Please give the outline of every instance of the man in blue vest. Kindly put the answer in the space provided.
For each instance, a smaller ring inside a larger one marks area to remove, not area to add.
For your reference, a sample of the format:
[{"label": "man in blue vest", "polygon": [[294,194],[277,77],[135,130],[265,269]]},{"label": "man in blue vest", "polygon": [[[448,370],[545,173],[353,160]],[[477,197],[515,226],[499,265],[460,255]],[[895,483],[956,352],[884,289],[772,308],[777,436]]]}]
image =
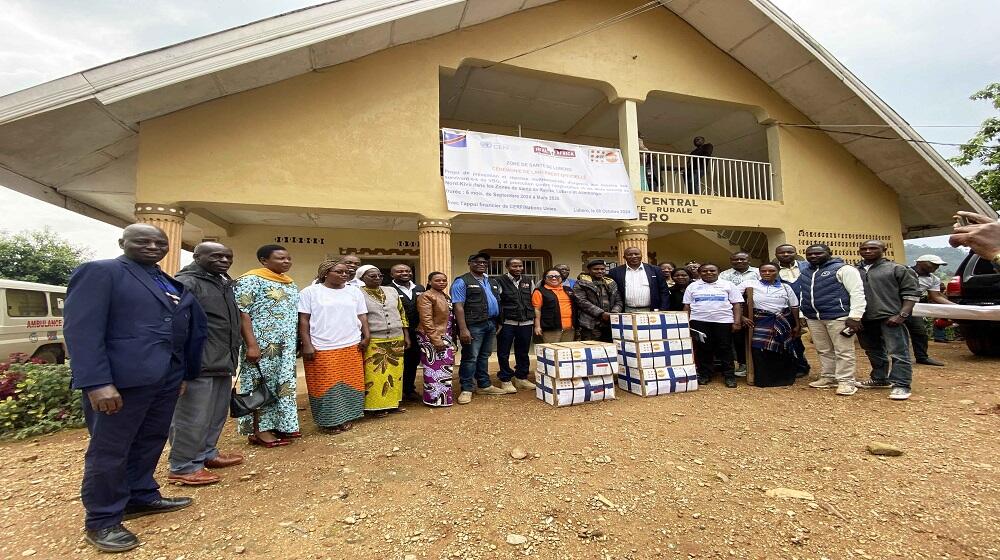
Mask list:
[{"label": "man in blue vest", "polygon": [[855,382],[856,362],[854,334],[862,329],[861,319],[865,312],[866,305],[865,292],[861,277],[857,269],[844,263],[841,258],[832,258],[830,248],[822,243],[808,247],[805,252],[806,263],[800,263],[801,273],[797,279],[801,313],[806,317],[809,330],[820,360],[821,370],[820,377],[808,385],[815,388],[836,388],[836,395],[851,396],[858,390]]},{"label": "man in blue vest", "polygon": [[75,270],[69,282],[65,307],[65,337],[72,359],[72,387],[83,391],[83,408],[90,436],[85,458],[81,498],[85,511],[86,541],[102,552],[122,552],[139,546],[139,539],[121,524],[123,520],[182,509],[193,503],[190,498],[163,498],[152,475],[167,439],[176,401],[185,388],[185,380],[197,379],[201,369],[202,349],[206,334],[206,317],[192,293],[155,265],[168,253],[168,239],[161,229],[145,224],[134,224],[125,228],[119,242],[124,254],[118,258],[85,263]]},{"label": "man in blue vest", "polygon": [[470,404],[473,391],[485,395],[502,395],[508,393],[492,385],[488,371],[488,363],[498,328],[501,311],[499,302],[500,288],[496,280],[486,274],[490,261],[490,255],[482,252],[470,256],[468,260],[469,272],[455,279],[450,289],[455,317],[462,346],[459,373],[461,392],[456,401],[460,404]]}]

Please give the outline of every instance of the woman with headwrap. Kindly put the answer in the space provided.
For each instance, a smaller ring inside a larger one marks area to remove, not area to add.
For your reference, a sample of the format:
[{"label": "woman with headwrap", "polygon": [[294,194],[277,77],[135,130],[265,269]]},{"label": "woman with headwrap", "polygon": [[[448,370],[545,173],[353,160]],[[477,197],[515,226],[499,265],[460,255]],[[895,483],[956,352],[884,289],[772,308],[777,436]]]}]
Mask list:
[{"label": "woman with headwrap", "polygon": [[361,291],[367,304],[367,319],[371,337],[370,342],[364,349],[364,363],[365,391],[364,410],[384,415],[389,412],[404,411],[399,405],[402,398],[403,353],[410,345],[408,322],[398,291],[393,288],[381,286],[383,275],[376,266],[366,265],[358,268],[354,277],[363,283]]},{"label": "woman with headwrap", "polygon": [[346,284],[350,277],[346,264],[327,260],[320,265],[315,283],[302,290],[299,297],[298,313],[304,366],[310,406],[314,421],[321,428],[336,432],[346,431],[351,428],[351,421],[363,417],[365,384],[362,356],[363,349],[368,343],[367,308],[364,297],[358,289]]}]

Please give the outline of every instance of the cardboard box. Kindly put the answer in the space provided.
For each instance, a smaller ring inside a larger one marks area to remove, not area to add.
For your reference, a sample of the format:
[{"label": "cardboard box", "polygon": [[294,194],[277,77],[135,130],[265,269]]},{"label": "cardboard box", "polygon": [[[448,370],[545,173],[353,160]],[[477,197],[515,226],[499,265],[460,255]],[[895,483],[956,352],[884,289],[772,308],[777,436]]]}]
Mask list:
[{"label": "cardboard box", "polygon": [[575,342],[539,344],[535,346],[536,356],[536,372],[557,379],[567,379],[601,375],[612,375],[617,373],[619,365],[617,348],[614,344],[594,341],[581,341]]},{"label": "cardboard box", "polygon": [[611,314],[610,320],[613,340],[639,341],[647,341],[691,338],[687,314],[683,312],[644,312],[642,313],[623,313]]},{"label": "cardboard box", "polygon": [[569,406],[605,400],[613,400],[615,396],[615,375],[609,375],[584,377],[569,379],[558,379],[536,372],[535,376],[536,390],[536,398],[557,407]]},{"label": "cardboard box", "polygon": [[692,343],[691,339],[680,339],[643,342],[618,341],[619,360],[622,366],[626,366],[635,369],[646,369],[690,365],[694,363],[693,356]]},{"label": "cardboard box", "polygon": [[617,378],[618,387],[630,393],[646,397],[674,393],[694,391],[698,389],[697,373],[694,365],[646,369],[636,369],[625,367],[620,368]]}]

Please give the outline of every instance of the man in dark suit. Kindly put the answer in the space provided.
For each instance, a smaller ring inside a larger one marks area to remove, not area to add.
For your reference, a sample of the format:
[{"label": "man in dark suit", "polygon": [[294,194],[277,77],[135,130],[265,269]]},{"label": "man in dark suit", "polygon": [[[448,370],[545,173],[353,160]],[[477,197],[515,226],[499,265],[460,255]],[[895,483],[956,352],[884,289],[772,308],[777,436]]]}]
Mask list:
[{"label": "man in dark suit", "polygon": [[415,387],[416,370],[419,363],[421,350],[418,342],[416,330],[419,323],[419,318],[416,306],[416,300],[420,293],[424,292],[425,288],[419,284],[412,281],[413,273],[411,267],[405,264],[396,264],[390,270],[392,285],[400,295],[409,326],[411,345],[404,353],[403,382],[403,399],[417,402],[422,401],[422,397],[417,394]]},{"label": "man in dark suit", "polygon": [[623,252],[625,265],[615,267],[608,274],[616,283],[623,302],[625,312],[638,312],[656,310],[666,310],[669,306],[669,289],[662,273],[658,267],[642,263],[642,253],[638,248],[630,247]]},{"label": "man in dark suit", "polygon": [[118,258],[85,263],[75,270],[69,283],[65,308],[65,336],[71,357],[72,387],[84,391],[83,409],[91,437],[85,459],[81,498],[86,511],[86,540],[102,552],[122,552],[140,545],[137,537],[122,525],[122,520],[177,510],[191,505],[191,498],[167,498],[160,495],[153,473],[167,438],[177,398],[184,390],[184,381],[198,377],[205,334],[205,315],[193,295],[156,265],[168,252],[168,239],[161,229],[145,224],[134,224],[126,227],[119,242],[124,254]]}]

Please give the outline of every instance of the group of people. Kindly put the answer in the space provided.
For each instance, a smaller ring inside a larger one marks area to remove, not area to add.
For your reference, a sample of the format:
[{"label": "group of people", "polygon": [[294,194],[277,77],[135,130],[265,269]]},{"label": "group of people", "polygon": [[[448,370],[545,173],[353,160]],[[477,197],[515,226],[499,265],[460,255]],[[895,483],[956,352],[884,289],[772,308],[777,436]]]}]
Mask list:
[{"label": "group of people", "polygon": [[[103,552],[123,552],[141,544],[121,521],[186,508],[192,498],[162,496],[152,473],[169,438],[169,481],[186,485],[207,485],[221,480],[212,470],[240,464],[244,456],[217,448],[228,413],[234,375],[240,395],[267,387],[274,401],[239,419],[238,428],[254,446],[280,447],[299,437],[295,357],[302,355],[312,418],[323,431],[342,432],[367,413],[377,416],[404,411],[400,403],[409,399],[440,407],[453,404],[452,372],[460,348],[458,404],[470,403],[474,394],[501,395],[535,387],[528,379],[530,341],[611,340],[610,313],[681,309],[689,314],[699,379],[704,384],[720,373],[727,387],[736,387],[738,374],[753,366],[757,386],[789,385],[810,370],[800,338],[802,315],[820,358],[821,374],[810,386],[850,395],[860,388],[889,388],[892,400],[910,397],[912,338],[918,364],[943,365],[927,357],[924,325],[910,315],[919,299],[948,304],[933,273],[942,262],[932,255],[919,258],[914,269],[885,260],[883,243],[869,240],[860,246],[861,263],[851,267],[824,245],[809,246],[801,262],[793,245],[777,246],[774,261],[752,268],[745,252],[732,255],[727,271],[711,263],[646,265],[638,248],[624,250],[625,263],[610,270],[604,260],[592,259],[575,279],[567,265],[553,266],[537,284],[524,274],[524,261],[507,258],[505,275],[487,276],[490,256],[481,252],[468,257],[469,271],[451,282],[442,272],[430,272],[425,287],[415,282],[409,265],[393,265],[386,283],[380,270],[352,255],[320,264],[314,282],[300,290],[288,274],[292,258],[285,247],[265,244],[256,253],[260,266],[232,280],[233,250],[210,241],[196,246],[193,262],[171,278],[156,266],[170,248],[165,232],[148,224],[133,224],[122,231],[120,258],[85,263],[74,272],[67,291],[64,334],[70,352],[73,388],[82,390],[84,412],[90,436],[81,490],[87,542]],[[972,225],[957,227],[951,243],[982,251],[1000,267],[1000,227],[994,219],[967,213]],[[870,380],[856,381],[853,335],[857,334],[873,367]],[[496,342],[500,385],[492,385],[487,367]],[[423,369],[422,393],[415,390],[418,365]]]}]

